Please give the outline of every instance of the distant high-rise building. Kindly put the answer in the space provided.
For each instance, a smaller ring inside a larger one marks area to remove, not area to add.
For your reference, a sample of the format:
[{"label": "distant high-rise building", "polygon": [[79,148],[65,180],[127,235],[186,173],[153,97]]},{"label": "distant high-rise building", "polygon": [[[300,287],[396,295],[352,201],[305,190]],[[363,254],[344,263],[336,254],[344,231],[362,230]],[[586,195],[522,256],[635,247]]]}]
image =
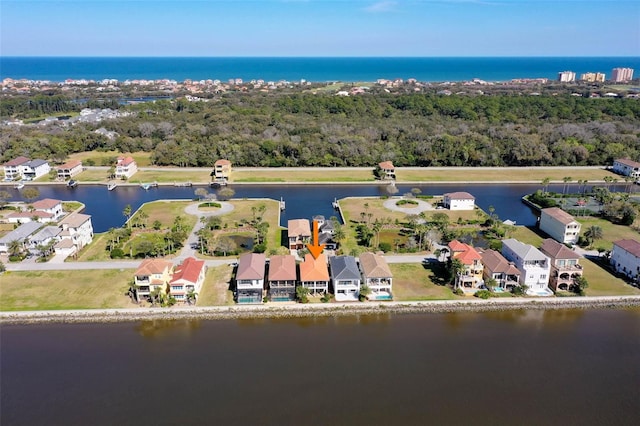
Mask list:
[{"label": "distant high-rise building", "polygon": [[617,82],[624,82],[629,81],[633,79],[633,74],[634,70],[631,68],[614,68],[612,71],[612,78],[611,76],[612,81]]},{"label": "distant high-rise building", "polygon": [[605,80],[605,75],[606,74],[597,72],[598,73],[589,72],[587,73],[582,74],[580,79],[581,81],[594,82],[604,82]]},{"label": "distant high-rise building", "polygon": [[569,71],[565,71],[558,73],[558,81],[561,82],[574,82],[575,80],[575,76],[576,76],[575,72]]}]

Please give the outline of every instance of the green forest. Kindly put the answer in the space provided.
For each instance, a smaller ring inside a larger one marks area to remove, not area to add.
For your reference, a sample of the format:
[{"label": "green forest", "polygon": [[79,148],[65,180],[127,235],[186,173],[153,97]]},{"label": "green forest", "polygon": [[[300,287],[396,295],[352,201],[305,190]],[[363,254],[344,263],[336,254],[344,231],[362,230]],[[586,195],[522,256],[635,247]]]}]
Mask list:
[{"label": "green forest", "polygon": [[[82,104],[60,95],[2,99],[0,111],[2,117],[25,118],[63,112],[74,112],[85,106],[120,108],[133,112],[129,116],[94,124],[4,127],[0,139],[0,160],[4,161],[19,155],[63,161],[70,153],[93,150],[152,151],[152,162],[157,165],[192,166],[212,166],[217,158],[227,158],[238,166],[371,166],[382,160],[392,160],[396,166],[486,166],[605,165],[620,157],[640,158],[640,103],[637,99],[625,98],[591,99],[563,94],[559,95],[526,96],[515,94],[467,95],[407,94],[370,94],[345,97],[326,94],[296,93],[244,93],[234,92],[215,96],[204,102],[190,102],[183,98],[121,106],[114,100],[91,100]],[[101,127],[117,132],[119,137],[111,140],[92,131]]]}]

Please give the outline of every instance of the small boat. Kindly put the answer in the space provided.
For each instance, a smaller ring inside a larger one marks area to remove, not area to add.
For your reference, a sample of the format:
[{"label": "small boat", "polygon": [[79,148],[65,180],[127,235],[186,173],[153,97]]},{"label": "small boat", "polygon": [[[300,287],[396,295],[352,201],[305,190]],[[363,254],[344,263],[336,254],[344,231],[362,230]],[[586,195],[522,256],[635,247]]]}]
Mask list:
[{"label": "small boat", "polygon": [[111,191],[115,189],[117,185],[116,183],[109,183],[107,187],[108,190]]},{"label": "small boat", "polygon": [[174,182],[174,186],[177,187],[190,187],[192,186],[192,182]]},{"label": "small boat", "polygon": [[334,197],[334,201],[332,203],[332,207],[337,210],[338,208],[339,210],[339,204],[336,197],[335,199]]},{"label": "small boat", "polygon": [[74,180],[70,180],[69,182],[68,180],[67,187],[71,188],[75,188],[78,184],[78,182]]},{"label": "small boat", "polygon": [[286,206],[285,202],[281,196],[281,198],[279,202],[280,210],[285,210]]},{"label": "small boat", "polygon": [[15,189],[20,189],[24,188],[25,184],[21,181],[19,181],[15,183],[14,186]]},{"label": "small boat", "polygon": [[154,183],[141,183],[140,185],[142,189],[147,190],[153,187],[157,187],[158,186],[157,182],[152,182]]}]

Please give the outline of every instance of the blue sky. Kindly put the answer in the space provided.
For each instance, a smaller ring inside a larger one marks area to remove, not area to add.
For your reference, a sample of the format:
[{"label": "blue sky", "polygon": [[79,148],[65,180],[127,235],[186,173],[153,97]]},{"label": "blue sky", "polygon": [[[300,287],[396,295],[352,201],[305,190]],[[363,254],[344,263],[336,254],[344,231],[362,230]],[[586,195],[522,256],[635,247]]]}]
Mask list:
[{"label": "blue sky", "polygon": [[197,1],[149,0],[104,1],[94,0],[0,0],[0,55],[5,56],[640,56],[640,0],[383,0],[379,1],[355,0],[201,0]]}]

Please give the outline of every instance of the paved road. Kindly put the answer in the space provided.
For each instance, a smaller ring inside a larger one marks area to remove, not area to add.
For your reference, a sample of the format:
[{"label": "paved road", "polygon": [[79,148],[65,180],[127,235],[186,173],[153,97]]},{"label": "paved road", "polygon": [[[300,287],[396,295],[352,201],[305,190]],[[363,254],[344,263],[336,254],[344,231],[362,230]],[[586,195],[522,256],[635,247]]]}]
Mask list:
[{"label": "paved road", "polygon": [[186,214],[195,215],[198,219],[196,224],[189,235],[186,242],[177,258],[178,263],[188,257],[194,257],[197,251],[192,247],[196,247],[199,241],[197,233],[204,227],[204,223],[200,222],[202,218],[221,215],[232,212],[234,208],[232,204],[227,202],[217,201],[222,206],[217,210],[204,212],[199,210],[198,206],[200,203],[189,204],[185,209]]}]

